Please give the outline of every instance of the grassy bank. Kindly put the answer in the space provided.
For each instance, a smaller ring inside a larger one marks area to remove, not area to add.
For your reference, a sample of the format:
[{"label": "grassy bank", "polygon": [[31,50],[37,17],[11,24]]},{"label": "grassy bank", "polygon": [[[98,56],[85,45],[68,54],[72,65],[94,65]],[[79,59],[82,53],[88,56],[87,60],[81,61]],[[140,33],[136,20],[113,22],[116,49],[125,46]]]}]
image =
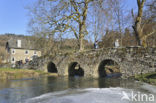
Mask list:
[{"label": "grassy bank", "polygon": [[135,78],[136,79],[140,81],[141,81],[155,85],[156,85],[156,72],[152,73],[149,73],[140,75],[136,75]]},{"label": "grassy bank", "polygon": [[42,76],[58,76],[56,74],[48,73],[42,72],[44,71],[32,70],[22,69],[18,69],[4,68],[0,68],[0,79],[15,79],[30,78],[34,78]]}]

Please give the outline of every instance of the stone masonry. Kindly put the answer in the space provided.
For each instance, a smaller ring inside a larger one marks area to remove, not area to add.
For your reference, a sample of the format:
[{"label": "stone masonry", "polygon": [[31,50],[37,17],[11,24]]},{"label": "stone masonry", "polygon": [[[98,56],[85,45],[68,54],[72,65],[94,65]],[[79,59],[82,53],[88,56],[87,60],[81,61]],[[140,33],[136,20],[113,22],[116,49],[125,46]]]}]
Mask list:
[{"label": "stone masonry", "polygon": [[68,76],[69,65],[74,62],[76,62],[83,68],[85,77],[99,77],[98,69],[101,62],[105,60],[111,60],[115,62],[119,65],[121,74],[124,78],[136,75],[136,74],[147,73],[156,71],[156,48],[149,48],[133,47],[128,47],[124,48],[110,48],[93,50],[89,51],[81,52],[70,54],[59,54],[55,56],[43,57],[40,58],[33,63],[29,63],[29,66],[24,67],[26,68],[37,69],[47,72],[47,66],[49,62],[51,62],[55,64],[58,71],[58,75],[63,76]]}]

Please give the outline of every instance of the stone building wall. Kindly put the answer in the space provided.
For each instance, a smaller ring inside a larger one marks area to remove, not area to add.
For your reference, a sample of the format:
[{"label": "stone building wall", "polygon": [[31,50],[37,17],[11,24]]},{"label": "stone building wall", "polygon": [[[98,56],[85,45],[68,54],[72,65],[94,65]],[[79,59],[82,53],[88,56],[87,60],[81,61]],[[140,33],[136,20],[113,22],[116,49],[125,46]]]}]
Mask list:
[{"label": "stone building wall", "polygon": [[[35,50],[19,49],[15,49],[11,48],[10,51],[10,62],[12,63],[16,63],[14,62],[22,60],[23,62],[24,63],[25,63],[25,59],[27,59],[32,60],[32,56],[36,55],[36,56],[40,57],[41,55],[41,51]],[[28,51],[27,53],[25,52]],[[14,61],[13,59],[14,57]],[[36,52],[36,53],[35,54],[35,52]]]}]

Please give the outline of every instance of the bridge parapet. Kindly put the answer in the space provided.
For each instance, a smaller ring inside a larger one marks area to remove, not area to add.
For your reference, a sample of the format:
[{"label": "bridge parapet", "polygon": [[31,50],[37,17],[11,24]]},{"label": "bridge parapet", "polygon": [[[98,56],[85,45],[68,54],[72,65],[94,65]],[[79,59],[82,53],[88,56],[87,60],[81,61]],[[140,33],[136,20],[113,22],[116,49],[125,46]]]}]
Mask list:
[{"label": "bridge parapet", "polygon": [[84,71],[84,76],[88,76],[97,77],[99,76],[99,67],[102,62],[106,60],[107,61],[112,61],[116,62],[119,66],[120,67],[120,71],[124,77],[134,76],[136,74],[152,72],[156,70],[156,48],[151,48],[133,47],[126,47],[124,48],[107,48],[92,50],[81,52],[74,53],[68,54],[59,54],[54,56],[44,57],[41,58],[37,60],[38,64],[35,68],[36,69],[38,69],[46,71],[48,63],[51,62],[56,65],[57,70],[59,75],[68,75],[69,70],[70,66],[68,66],[72,63],[77,63]]}]

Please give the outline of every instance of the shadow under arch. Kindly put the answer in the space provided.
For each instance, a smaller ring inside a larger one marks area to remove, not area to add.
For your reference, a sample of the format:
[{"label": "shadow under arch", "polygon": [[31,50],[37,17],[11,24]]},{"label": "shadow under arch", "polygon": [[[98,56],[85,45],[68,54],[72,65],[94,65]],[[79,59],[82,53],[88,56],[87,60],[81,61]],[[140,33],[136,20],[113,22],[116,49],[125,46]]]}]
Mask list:
[{"label": "shadow under arch", "polygon": [[120,65],[119,67],[118,62],[117,64],[114,60],[110,59],[106,59],[100,62],[102,63],[99,64],[98,71],[99,77],[121,77],[120,69]]},{"label": "shadow under arch", "polygon": [[56,66],[53,62],[49,62],[47,66],[47,71],[50,73],[57,73],[58,72]]},{"label": "shadow under arch", "polygon": [[71,76],[84,76],[84,71],[77,62],[73,62],[69,64],[68,71],[68,75]]}]

